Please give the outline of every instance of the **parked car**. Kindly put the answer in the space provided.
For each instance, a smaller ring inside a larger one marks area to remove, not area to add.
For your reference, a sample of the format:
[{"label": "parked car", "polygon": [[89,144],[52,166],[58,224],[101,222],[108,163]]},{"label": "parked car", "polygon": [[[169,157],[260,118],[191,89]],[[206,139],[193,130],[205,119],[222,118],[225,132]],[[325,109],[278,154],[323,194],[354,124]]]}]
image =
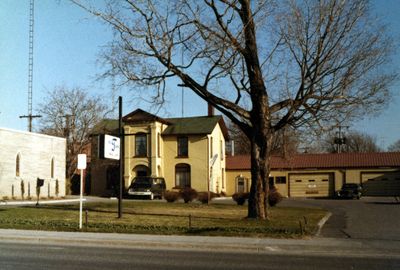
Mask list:
[{"label": "parked car", "polygon": [[165,179],[160,177],[135,177],[132,181],[132,182],[128,190],[128,194],[131,196],[138,197],[146,197],[152,200],[156,198],[162,199],[165,191],[166,190],[166,186]]},{"label": "parked car", "polygon": [[357,198],[355,199],[360,199],[362,195],[362,187],[360,184],[348,183],[347,184],[343,184],[342,188],[337,193],[337,198],[352,199]]}]

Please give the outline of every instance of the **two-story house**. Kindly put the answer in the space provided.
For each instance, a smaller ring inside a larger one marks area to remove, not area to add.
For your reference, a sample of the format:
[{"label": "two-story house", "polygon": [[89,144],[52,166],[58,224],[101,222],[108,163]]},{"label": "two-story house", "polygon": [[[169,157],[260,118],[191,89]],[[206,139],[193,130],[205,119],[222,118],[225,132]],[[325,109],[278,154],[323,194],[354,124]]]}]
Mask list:
[{"label": "two-story house", "polygon": [[176,118],[161,118],[139,109],[123,117],[125,139],[124,158],[124,172],[125,188],[129,186],[134,177],[143,176],[165,177],[167,189],[191,187],[199,191],[208,191],[208,184],[211,191],[218,193],[226,190],[225,163],[225,142],[229,136],[222,116],[211,115],[207,116]]},{"label": "two-story house", "polygon": [[[124,129],[124,184],[126,190],[136,176],[144,176],[165,177],[167,189],[191,187],[199,191],[210,191],[218,193],[226,190],[226,170],[225,143],[228,137],[228,132],[222,116],[216,116],[209,112],[209,116],[174,118],[162,118],[138,109],[123,117]],[[102,160],[97,158],[98,148],[98,135],[107,133],[115,135],[118,122],[114,120],[107,120],[99,124],[92,136],[91,188],[91,195],[109,196],[116,195],[116,188],[118,184],[118,162],[110,160]]]}]

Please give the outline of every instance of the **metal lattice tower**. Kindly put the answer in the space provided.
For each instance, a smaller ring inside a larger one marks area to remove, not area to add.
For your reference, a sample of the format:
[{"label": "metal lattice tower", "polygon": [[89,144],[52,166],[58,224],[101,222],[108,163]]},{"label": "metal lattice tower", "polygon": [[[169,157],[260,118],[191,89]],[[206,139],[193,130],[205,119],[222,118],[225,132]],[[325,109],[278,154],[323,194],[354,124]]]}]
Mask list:
[{"label": "metal lattice tower", "polygon": [[28,115],[32,115],[32,96],[33,76],[33,48],[34,42],[33,44],[34,24],[34,0],[30,0],[30,10],[29,31],[29,58],[28,79]]},{"label": "metal lattice tower", "polygon": [[42,117],[39,115],[32,115],[32,103],[33,90],[32,92],[33,86],[33,59],[34,37],[34,0],[30,0],[29,17],[29,54],[28,75],[28,115],[20,116],[20,118],[28,118],[28,129],[30,133],[32,130],[32,122],[33,118]]}]

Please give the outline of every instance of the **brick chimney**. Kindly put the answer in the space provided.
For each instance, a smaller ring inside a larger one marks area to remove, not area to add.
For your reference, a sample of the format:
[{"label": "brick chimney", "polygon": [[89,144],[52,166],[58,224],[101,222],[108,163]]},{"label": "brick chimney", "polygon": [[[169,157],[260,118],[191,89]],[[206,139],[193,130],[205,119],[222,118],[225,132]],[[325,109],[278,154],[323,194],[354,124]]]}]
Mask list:
[{"label": "brick chimney", "polygon": [[208,116],[214,116],[214,108],[209,102],[208,105]]}]

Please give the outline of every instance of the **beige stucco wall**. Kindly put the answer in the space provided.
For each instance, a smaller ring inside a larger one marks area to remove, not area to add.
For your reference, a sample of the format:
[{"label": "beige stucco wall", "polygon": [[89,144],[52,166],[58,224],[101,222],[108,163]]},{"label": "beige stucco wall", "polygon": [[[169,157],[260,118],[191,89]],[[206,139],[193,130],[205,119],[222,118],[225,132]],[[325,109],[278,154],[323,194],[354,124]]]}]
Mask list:
[{"label": "beige stucco wall", "polygon": [[[226,187],[225,164],[225,141],[223,134],[218,124],[210,135],[188,135],[188,158],[177,157],[177,135],[161,136],[162,132],[167,128],[167,125],[157,122],[153,123],[124,126],[124,133],[129,135],[125,137],[125,167],[124,171],[125,183],[126,188],[129,186],[132,180],[136,175],[135,168],[138,166],[145,166],[149,168],[152,176],[164,177],[166,181],[167,189],[172,189],[175,185],[175,165],[182,163],[190,165],[191,173],[191,186],[198,191],[208,191],[208,176],[210,172],[210,161],[212,158],[211,151],[213,155],[218,153],[218,157],[214,163],[212,177],[210,183],[210,191],[217,192],[225,191]],[[148,134],[147,138],[148,150],[148,157],[135,157],[135,134],[144,133]],[[211,137],[213,141],[211,150]]]},{"label": "beige stucco wall", "polygon": [[[164,153],[164,146],[162,142],[161,132],[166,129],[166,125],[159,122],[155,122],[151,123],[134,125],[128,125],[124,126],[125,139],[124,170],[125,187],[128,188],[132,180],[136,175],[135,167],[140,166],[146,166],[149,170],[151,176],[158,177],[164,177],[164,163],[163,159]],[[135,157],[135,134],[142,133],[147,134],[147,143],[148,153],[147,157]],[[156,138],[160,135],[160,139]]]},{"label": "beige stucco wall", "polygon": [[[47,197],[56,197],[56,184],[58,180],[58,196],[65,196],[65,168],[66,140],[62,138],[27,132],[11,130],[1,128],[0,133],[0,199],[5,196],[10,198],[13,196],[17,198],[21,198],[21,183],[23,180],[25,192],[24,196],[36,197],[36,180],[38,177],[44,179],[44,186],[42,187],[40,196]],[[16,156],[20,154],[20,176],[16,175]],[[54,174],[51,178],[51,160],[54,159]]]},{"label": "beige stucco wall", "polygon": [[[251,174],[250,170],[227,170],[226,174],[227,182],[227,188],[226,192],[229,196],[233,194],[237,191],[236,188],[236,178],[239,177],[243,177],[246,179],[247,185],[246,187],[247,191],[250,191],[251,179]],[[275,184],[276,187],[281,194],[281,195],[286,197],[288,194],[288,184]],[[288,172],[284,171],[272,171],[269,175],[273,177],[282,176],[286,177],[286,181],[288,182]]]},{"label": "beige stucco wall", "polygon": [[[217,125],[212,132],[208,137],[210,151],[209,154],[210,162],[214,155],[218,155],[211,169],[212,169],[211,177],[210,182],[210,191],[220,193],[221,191],[226,192],[226,177],[225,166],[226,162],[225,157],[225,140],[221,129],[219,125]],[[212,139],[212,144],[211,142]],[[211,148],[212,145],[212,150]]]},{"label": "beige stucco wall", "polygon": [[[350,183],[361,183],[361,174],[371,172],[369,173],[382,172],[393,172],[398,171],[398,168],[378,168],[374,169],[343,169],[321,170],[314,170],[276,171],[271,171],[271,176],[286,176],[286,185],[275,184],[281,194],[284,196],[288,196],[289,182],[289,174],[332,174],[333,176],[334,191],[339,190],[345,182]],[[250,170],[227,170],[226,176],[227,178],[227,195],[231,195],[236,192],[236,179],[240,174],[244,177],[249,179],[249,186],[250,184],[251,175]]]},{"label": "beige stucco wall", "polygon": [[175,185],[175,168],[177,164],[187,164],[190,166],[191,178],[191,186],[198,191],[206,191],[207,189],[208,160],[207,153],[207,137],[203,135],[196,136],[188,136],[188,157],[186,158],[177,157],[177,136],[163,136],[164,152],[164,176],[167,185],[167,189],[172,189]]}]

